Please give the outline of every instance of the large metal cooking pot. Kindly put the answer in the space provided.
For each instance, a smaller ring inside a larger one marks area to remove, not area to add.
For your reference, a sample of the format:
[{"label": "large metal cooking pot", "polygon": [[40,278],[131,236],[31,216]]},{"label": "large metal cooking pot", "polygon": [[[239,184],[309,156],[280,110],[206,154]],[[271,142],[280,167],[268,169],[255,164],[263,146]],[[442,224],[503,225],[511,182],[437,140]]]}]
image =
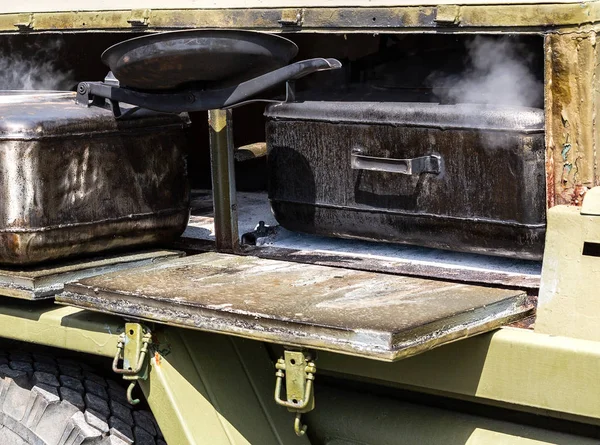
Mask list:
[{"label": "large metal cooking pot", "polygon": [[202,82],[210,88],[231,86],[279,68],[287,64],[298,52],[297,46],[289,40],[278,35],[247,31],[202,29],[158,33],[131,39],[117,44],[107,49],[102,55],[102,60],[111,70],[122,86],[144,90],[157,90],[172,89]]},{"label": "large metal cooking pot", "polygon": [[187,152],[189,117],[185,115],[153,113],[144,109],[116,120],[111,111],[100,107],[81,108],[74,102],[75,92],[13,91],[0,91],[0,264],[21,266],[118,249],[154,244],[176,238],[185,229],[189,213],[189,195],[185,157]]}]

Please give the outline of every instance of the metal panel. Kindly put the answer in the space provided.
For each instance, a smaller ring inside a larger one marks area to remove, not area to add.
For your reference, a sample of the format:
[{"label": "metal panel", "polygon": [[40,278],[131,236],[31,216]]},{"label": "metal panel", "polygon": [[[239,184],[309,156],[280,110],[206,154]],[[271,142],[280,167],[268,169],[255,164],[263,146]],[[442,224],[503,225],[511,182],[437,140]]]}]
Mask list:
[{"label": "metal panel", "polygon": [[214,253],[205,253],[152,266],[90,278],[66,285],[65,292],[57,296],[57,301],[87,308],[175,325],[302,347],[314,348],[390,361],[419,353],[444,343],[493,329],[510,321],[522,318],[532,309],[532,303],[522,291],[506,290],[319,266]]},{"label": "metal panel", "polygon": [[600,70],[600,51],[596,43],[597,30],[582,31],[574,29],[571,33],[549,34],[545,37],[545,70],[546,152],[546,166],[548,197],[548,207],[561,204],[581,205],[584,195],[589,188],[600,185],[600,153],[596,148],[600,142],[600,132],[597,127],[600,99],[600,90],[598,86]]},{"label": "metal panel", "polygon": [[[75,7],[72,3],[54,4],[50,7],[27,3],[27,11],[20,5],[15,9],[9,4],[0,6],[0,32],[17,33],[25,32],[106,30],[111,31],[136,31],[196,28],[257,29],[275,31],[318,31],[337,32],[376,31],[395,32],[417,28],[428,31],[452,32],[484,27],[492,31],[502,30],[515,31],[518,27],[525,31],[538,31],[540,27],[556,28],[568,25],[578,26],[597,22],[599,7],[595,2],[556,2],[543,4],[530,0],[519,1],[515,6],[516,0],[491,0],[481,4],[469,4],[455,5],[450,2],[425,0],[416,3],[386,1],[374,3],[362,0],[363,4],[352,2],[329,3],[323,8],[323,2],[302,2],[293,7],[293,3],[272,4],[242,3],[238,0],[226,6],[222,3],[208,2],[200,3],[188,0],[166,6],[162,0],[156,0],[154,4],[137,0],[128,5],[116,0],[112,5],[103,1],[99,4],[86,3],[84,7]],[[301,22],[292,26],[285,22],[287,17],[297,17],[300,8]]]},{"label": "metal panel", "polygon": [[449,404],[442,409],[391,398],[386,394],[373,394],[366,391],[349,390],[333,386],[328,387],[318,383],[316,387],[317,409],[306,416],[310,432],[326,445],[354,445],[358,444],[379,445],[561,445],[587,445],[598,444],[597,438],[582,437],[575,434],[582,433],[575,427],[567,434],[521,423],[518,417],[506,419],[485,414],[475,410],[465,413]]},{"label": "metal panel", "polygon": [[151,370],[148,381],[139,381],[168,444],[253,445],[309,445],[307,437],[296,437],[292,427],[294,415],[273,402],[274,366],[263,344],[225,336],[164,327],[153,331],[155,352],[150,359]]},{"label": "metal panel", "polygon": [[[415,5],[434,5],[453,4],[452,2],[440,0],[295,0],[228,0],[224,1],[206,0],[178,0],[167,3],[163,0],[88,0],[82,1],[56,0],[50,3],[49,0],[31,0],[26,4],[10,3],[2,4],[0,11],[18,13],[26,11],[38,12],[55,11],[83,11],[132,9],[159,8],[164,7],[189,9],[196,8],[202,9],[223,8],[246,8],[250,9],[263,8],[308,7],[372,7],[383,6],[387,7]],[[575,0],[556,0],[552,1],[526,0],[493,0],[485,2],[490,4],[533,3],[581,3]],[[466,5],[480,3],[481,0],[463,0],[461,4]]]},{"label": "metal panel", "polygon": [[598,285],[600,281],[600,206],[598,202],[600,187],[595,187],[587,194],[582,208],[571,206],[557,206],[550,209],[548,222],[549,234],[546,244],[539,297],[538,312],[535,328],[537,332],[596,341],[600,342],[600,301],[598,297]]},{"label": "metal panel", "polygon": [[364,378],[409,389],[521,410],[543,415],[600,425],[600,406],[597,402],[600,397],[600,342],[534,333],[530,329],[504,328],[493,333],[478,336],[438,348],[425,354],[391,364],[323,352],[319,354],[318,364],[320,373],[331,373],[353,379]]},{"label": "metal panel", "polygon": [[71,307],[60,307],[49,301],[43,301],[34,303],[11,299],[0,299],[0,338],[13,339],[23,342],[54,347],[79,352],[107,357],[114,357],[119,336],[124,327],[124,321],[119,318],[105,314],[95,313]]},{"label": "metal panel", "polygon": [[66,282],[72,281],[106,273],[113,272],[133,267],[137,267],[183,256],[183,252],[155,250],[133,253],[99,257],[66,262],[45,266],[30,267],[26,269],[0,269],[0,296],[34,300],[51,298],[57,293],[62,291]]}]

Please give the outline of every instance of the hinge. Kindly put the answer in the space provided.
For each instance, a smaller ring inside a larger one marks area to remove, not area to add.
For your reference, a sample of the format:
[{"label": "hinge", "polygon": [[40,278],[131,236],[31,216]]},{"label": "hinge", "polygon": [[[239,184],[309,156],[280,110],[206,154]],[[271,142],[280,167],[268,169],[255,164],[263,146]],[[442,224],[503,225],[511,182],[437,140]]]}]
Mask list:
[{"label": "hinge", "polygon": [[34,15],[32,14],[19,14],[17,20],[18,21],[14,23],[14,26],[18,28],[19,31],[29,31],[33,29],[34,21]]},{"label": "hinge", "polygon": [[282,9],[281,19],[277,22],[282,26],[302,26],[303,21],[304,17],[304,9]]},{"label": "hinge", "polygon": [[435,22],[444,25],[455,25],[460,23],[460,7],[457,5],[439,5],[436,9]]},{"label": "hinge", "polygon": [[146,27],[149,25],[149,21],[151,10],[149,9],[133,9],[130,18],[126,21],[133,27]]},{"label": "hinge", "polygon": [[[297,435],[300,436],[306,434],[307,426],[301,424],[301,414],[313,410],[315,406],[314,391],[313,383],[315,378],[316,366],[312,360],[311,355],[303,351],[286,351],[284,353],[284,357],[279,359],[276,364],[276,374],[275,399],[276,403],[287,408],[291,412],[295,412],[296,414],[294,425],[294,429]],[[284,400],[281,395],[284,379],[286,386],[286,395]]]},{"label": "hinge", "polygon": [[[152,337],[149,329],[138,323],[125,323],[125,330],[120,337],[117,346],[117,350],[112,367],[113,372],[122,375],[124,380],[130,380],[132,381],[127,390],[127,398],[130,404],[134,405],[139,403],[139,399],[133,399],[132,392],[137,380],[146,380],[148,376],[148,350]],[[123,367],[119,369],[118,364],[122,358],[123,363]]]}]

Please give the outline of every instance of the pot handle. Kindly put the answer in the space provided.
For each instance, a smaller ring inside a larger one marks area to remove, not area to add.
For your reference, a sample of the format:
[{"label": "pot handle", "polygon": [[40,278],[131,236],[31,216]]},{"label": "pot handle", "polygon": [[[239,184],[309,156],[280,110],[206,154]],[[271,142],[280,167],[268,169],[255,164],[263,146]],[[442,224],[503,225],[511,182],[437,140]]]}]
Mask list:
[{"label": "pot handle", "polygon": [[441,171],[441,157],[437,155],[431,155],[409,159],[402,159],[375,157],[363,155],[360,150],[354,149],[351,154],[351,168],[357,170],[366,170],[386,172],[408,175],[418,175],[425,173],[439,174]]}]

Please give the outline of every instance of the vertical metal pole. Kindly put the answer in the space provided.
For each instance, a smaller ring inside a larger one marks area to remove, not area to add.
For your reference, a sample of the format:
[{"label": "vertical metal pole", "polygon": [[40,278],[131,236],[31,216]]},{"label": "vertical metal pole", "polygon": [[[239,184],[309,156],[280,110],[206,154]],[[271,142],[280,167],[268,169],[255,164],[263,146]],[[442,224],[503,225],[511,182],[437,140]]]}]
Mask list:
[{"label": "vertical metal pole", "polygon": [[210,141],[214,215],[214,220],[216,243],[217,250],[233,252],[239,248],[238,221],[234,164],[234,150],[232,126],[232,110],[211,110],[208,112]]}]

